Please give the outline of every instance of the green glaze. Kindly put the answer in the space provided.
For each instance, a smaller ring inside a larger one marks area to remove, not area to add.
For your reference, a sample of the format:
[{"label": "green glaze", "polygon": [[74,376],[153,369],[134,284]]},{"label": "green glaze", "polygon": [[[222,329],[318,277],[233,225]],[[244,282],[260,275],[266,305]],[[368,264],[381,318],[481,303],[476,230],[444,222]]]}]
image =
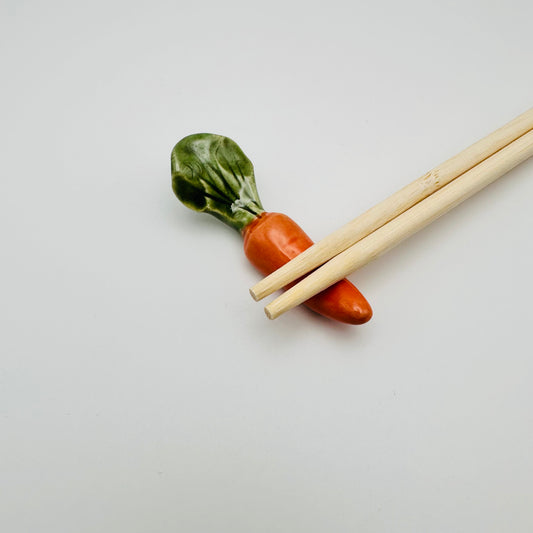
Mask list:
[{"label": "green glaze", "polygon": [[171,155],[172,186],[175,194],[186,206],[194,210],[211,214],[240,232],[254,219],[264,211],[259,198],[256,187],[253,166],[251,162],[236,143],[227,137],[206,133],[189,135],[179,141],[173,149]]}]

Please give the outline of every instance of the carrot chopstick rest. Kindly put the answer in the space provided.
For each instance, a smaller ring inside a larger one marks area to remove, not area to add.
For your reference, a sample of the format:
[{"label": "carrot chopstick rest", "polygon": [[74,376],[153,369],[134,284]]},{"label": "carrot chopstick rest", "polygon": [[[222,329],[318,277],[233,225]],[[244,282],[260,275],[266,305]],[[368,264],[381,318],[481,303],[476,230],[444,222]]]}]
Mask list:
[{"label": "carrot chopstick rest", "polygon": [[[175,194],[186,206],[196,211],[209,213],[240,232],[244,239],[244,251],[251,263],[264,275],[268,275],[311,246],[313,242],[293,220],[283,214],[264,211],[256,189],[253,165],[236,143],[229,138],[213,134],[204,133],[187,136],[173,148],[171,155],[172,185]],[[364,297],[352,283],[344,279],[303,303],[309,308],[326,317],[349,324],[363,324],[372,318],[372,309]],[[284,288],[292,286],[296,281]]]}]

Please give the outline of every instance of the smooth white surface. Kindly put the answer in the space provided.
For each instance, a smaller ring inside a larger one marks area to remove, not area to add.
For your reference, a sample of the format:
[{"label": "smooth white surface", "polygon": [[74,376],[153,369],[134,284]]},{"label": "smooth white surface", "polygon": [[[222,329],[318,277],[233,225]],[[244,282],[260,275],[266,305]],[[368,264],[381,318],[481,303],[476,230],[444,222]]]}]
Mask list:
[{"label": "smooth white surface", "polygon": [[240,237],[217,220],[188,211],[174,198],[170,188],[169,156],[172,146],[186,134],[207,130],[233,137],[253,161],[264,207],[289,214],[317,239],[533,105],[531,2],[280,2],[46,2],[6,0],[2,3],[1,68],[0,320],[0,530],[11,533],[158,532],[215,533],[330,532],[529,532],[533,529],[532,240],[533,161],[528,162],[352,277],[374,306],[375,318],[359,329],[330,323],[300,308],[271,323],[247,290],[259,277],[243,256]]}]

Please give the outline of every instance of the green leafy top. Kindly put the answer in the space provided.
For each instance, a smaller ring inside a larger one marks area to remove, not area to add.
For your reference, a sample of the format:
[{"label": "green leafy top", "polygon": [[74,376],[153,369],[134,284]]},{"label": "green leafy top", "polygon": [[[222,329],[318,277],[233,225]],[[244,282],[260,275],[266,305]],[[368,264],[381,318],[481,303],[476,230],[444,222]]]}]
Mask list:
[{"label": "green leafy top", "polygon": [[257,192],[252,164],[236,143],[227,137],[206,133],[189,135],[179,141],[173,149],[171,155],[172,186],[175,194],[186,206],[194,210],[211,214],[240,232],[255,218],[264,211]]}]

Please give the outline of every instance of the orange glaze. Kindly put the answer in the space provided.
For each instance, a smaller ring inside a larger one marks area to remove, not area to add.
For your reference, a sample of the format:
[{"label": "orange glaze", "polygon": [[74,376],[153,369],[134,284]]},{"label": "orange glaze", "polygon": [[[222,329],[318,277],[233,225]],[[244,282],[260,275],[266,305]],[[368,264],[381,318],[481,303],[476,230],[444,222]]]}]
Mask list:
[{"label": "orange glaze", "polygon": [[[244,251],[250,262],[264,275],[268,275],[311,246],[313,242],[303,230],[291,219],[284,214],[263,212],[242,230],[244,241]],[[345,278],[305,302],[304,305],[316,312],[331,319],[350,324],[362,324],[370,320],[372,316],[372,310],[368,302],[355,286]],[[287,289],[294,285],[298,279],[285,287]]]}]

